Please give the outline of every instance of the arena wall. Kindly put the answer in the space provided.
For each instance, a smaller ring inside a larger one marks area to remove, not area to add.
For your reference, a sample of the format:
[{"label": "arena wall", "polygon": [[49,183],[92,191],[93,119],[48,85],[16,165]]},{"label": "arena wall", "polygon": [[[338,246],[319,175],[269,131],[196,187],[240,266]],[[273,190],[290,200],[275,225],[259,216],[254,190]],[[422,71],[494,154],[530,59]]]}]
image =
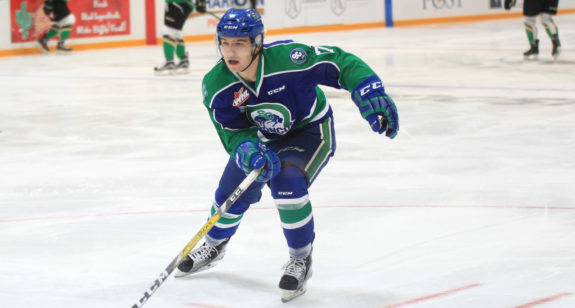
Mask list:
[{"label": "arena wall", "polygon": [[[409,26],[434,23],[475,21],[499,18],[522,18],[521,10],[522,0],[511,11],[505,11],[502,7],[502,0],[269,0],[257,0],[257,8],[263,15],[267,35],[306,32],[351,30],[374,27]],[[74,12],[77,22],[68,44],[76,50],[136,46],[160,43],[163,24],[164,0],[71,0],[70,4],[81,8]],[[49,27],[49,21],[41,10],[42,0],[0,0],[0,17],[3,21],[0,25],[0,56],[31,54],[40,53],[35,47],[37,38]],[[183,31],[186,41],[212,40],[218,20],[215,16],[220,16],[230,7],[249,7],[250,0],[207,0],[207,9],[214,15],[191,13]],[[575,13],[575,0],[561,0],[559,14]]]}]

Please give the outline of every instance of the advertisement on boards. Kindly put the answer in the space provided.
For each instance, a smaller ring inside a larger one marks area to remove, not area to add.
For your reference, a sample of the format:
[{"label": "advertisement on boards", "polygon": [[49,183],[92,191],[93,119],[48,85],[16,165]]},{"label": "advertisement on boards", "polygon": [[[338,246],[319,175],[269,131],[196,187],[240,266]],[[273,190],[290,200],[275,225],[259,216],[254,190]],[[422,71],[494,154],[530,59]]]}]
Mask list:
[{"label": "advertisement on boards", "polygon": [[[74,14],[76,20],[70,38],[83,38],[130,34],[130,0],[74,0],[68,2],[68,7],[72,14]],[[36,41],[55,23],[45,14],[43,9],[44,5],[44,0],[10,0],[10,16],[11,38],[11,43]]]}]

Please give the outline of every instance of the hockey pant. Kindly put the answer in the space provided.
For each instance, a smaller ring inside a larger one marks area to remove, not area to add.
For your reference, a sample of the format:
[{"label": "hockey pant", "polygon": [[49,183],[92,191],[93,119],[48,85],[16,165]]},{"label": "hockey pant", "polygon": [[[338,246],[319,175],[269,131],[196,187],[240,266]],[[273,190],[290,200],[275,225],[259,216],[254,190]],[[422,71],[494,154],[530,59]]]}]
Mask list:
[{"label": "hockey pant", "polygon": [[[294,135],[277,142],[268,143],[267,146],[278,154],[281,162],[281,172],[268,183],[280,217],[282,229],[288,245],[290,256],[300,258],[307,256],[311,251],[311,244],[314,237],[314,224],[312,208],[309,198],[308,189],[322,169],[333,155],[336,147],[332,116],[322,122],[311,125]],[[264,183],[254,182],[246,192],[237,200],[208,233],[206,240],[213,245],[221,243],[224,239],[232,236],[236,231],[244,214],[250,206],[261,199],[261,193]],[[215,202],[212,207],[212,215],[216,211],[215,207],[220,206],[247,175],[237,166],[233,158],[230,158],[222,176],[215,194]]]}]

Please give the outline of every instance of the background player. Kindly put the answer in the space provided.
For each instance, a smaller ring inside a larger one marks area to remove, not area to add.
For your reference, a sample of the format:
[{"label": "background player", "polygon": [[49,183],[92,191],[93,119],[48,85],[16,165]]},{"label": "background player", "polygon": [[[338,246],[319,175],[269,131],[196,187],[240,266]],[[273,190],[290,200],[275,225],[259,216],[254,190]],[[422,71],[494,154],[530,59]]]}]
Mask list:
[{"label": "background player", "polygon": [[279,283],[283,301],[289,301],[305,292],[305,283],[311,274],[312,255],[312,243],[315,237],[314,222],[308,189],[334,153],[336,146],[332,110],[318,85],[348,89],[360,112],[375,132],[394,138],[399,128],[397,111],[393,100],[386,94],[381,80],[371,68],[359,58],[336,47],[324,46],[310,46],[289,41],[279,41],[263,46],[264,30],[260,15],[253,9],[229,9],[217,25],[216,43],[222,58],[204,78],[202,88],[205,104],[223,145],[230,156],[215,193],[212,213],[220,206],[251,170],[264,168],[256,182],[240,197],[207,234],[203,245],[191,252],[178,267],[176,278],[209,268],[223,258],[226,245],[235,233],[248,207],[260,200],[262,189],[267,182],[279,214],[282,228],[289,250],[289,259]]},{"label": "background player", "polygon": [[[184,25],[189,15],[194,9],[194,5],[191,0],[166,0],[164,17],[163,38],[163,49],[165,60],[164,64],[154,68],[155,72],[172,72],[177,69],[188,69],[189,65],[189,60],[184,41],[182,31]],[[206,12],[206,0],[195,0],[195,7],[196,11],[202,13]],[[174,54],[180,59],[177,65],[174,61]]]},{"label": "background player", "polygon": [[[560,0],[524,0],[523,5],[524,24],[529,43],[530,43],[530,49],[523,53],[526,59],[537,59],[539,52],[539,45],[538,32],[536,24],[536,17],[541,13],[541,22],[552,42],[552,54],[553,58],[557,59],[561,51],[561,46],[558,33],[558,28],[552,17],[557,14],[558,2]],[[516,4],[516,0],[505,0],[504,6],[507,11]]]},{"label": "background player", "polygon": [[59,36],[57,47],[57,51],[60,53],[65,53],[73,51],[70,47],[65,46],[65,42],[69,37],[75,22],[75,16],[70,11],[67,5],[68,0],[45,0],[43,9],[45,14],[54,22],[51,27],[38,41],[40,50],[46,53],[50,52],[48,41],[51,37]]}]

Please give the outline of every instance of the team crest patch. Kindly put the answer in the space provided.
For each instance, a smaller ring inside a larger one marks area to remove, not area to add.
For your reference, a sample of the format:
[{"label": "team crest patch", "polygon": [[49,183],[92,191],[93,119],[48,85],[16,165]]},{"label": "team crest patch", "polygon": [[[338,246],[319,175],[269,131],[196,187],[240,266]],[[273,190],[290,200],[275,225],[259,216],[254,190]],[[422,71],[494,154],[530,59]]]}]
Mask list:
[{"label": "team crest patch", "polygon": [[261,131],[272,134],[283,135],[290,131],[293,125],[293,118],[290,111],[284,105],[277,103],[263,103],[265,104],[251,105],[247,105],[247,112],[248,114]]},{"label": "team crest patch", "polygon": [[307,60],[307,54],[304,49],[298,48],[294,48],[296,49],[291,50],[290,54],[290,58],[292,62],[299,65],[304,64]]},{"label": "team crest patch", "polygon": [[239,92],[234,92],[234,97],[233,104],[231,104],[235,107],[238,107],[244,103],[249,99],[250,95],[249,96],[249,91],[243,87],[242,87],[237,91]]}]

